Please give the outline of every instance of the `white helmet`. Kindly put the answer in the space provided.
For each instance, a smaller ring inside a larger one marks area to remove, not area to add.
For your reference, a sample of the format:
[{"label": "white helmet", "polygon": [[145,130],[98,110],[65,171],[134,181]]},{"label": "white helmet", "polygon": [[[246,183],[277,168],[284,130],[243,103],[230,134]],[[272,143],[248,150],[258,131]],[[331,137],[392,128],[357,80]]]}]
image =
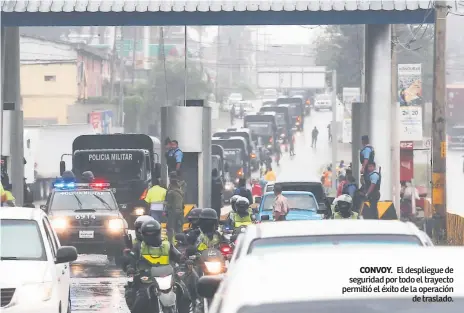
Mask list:
[{"label": "white helmet", "polygon": [[353,201],[350,195],[342,194],[333,201],[331,208],[333,213],[338,212],[341,210],[339,209],[346,210],[351,210],[353,205]]}]

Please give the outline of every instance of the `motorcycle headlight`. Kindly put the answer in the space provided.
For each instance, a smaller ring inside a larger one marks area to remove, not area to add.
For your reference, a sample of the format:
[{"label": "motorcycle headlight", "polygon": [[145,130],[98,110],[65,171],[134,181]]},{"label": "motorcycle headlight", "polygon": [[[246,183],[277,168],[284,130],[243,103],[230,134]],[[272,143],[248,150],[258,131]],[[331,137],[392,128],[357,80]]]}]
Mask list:
[{"label": "motorcycle headlight", "polygon": [[221,262],[204,262],[205,266],[208,273],[213,274],[220,274],[222,271],[222,266]]},{"label": "motorcycle headlight", "polygon": [[114,232],[120,231],[124,228],[124,224],[122,219],[111,219],[113,220],[109,220],[108,227],[111,231],[116,231]]},{"label": "motorcycle headlight", "polygon": [[68,227],[68,223],[67,219],[63,218],[56,218],[51,221],[51,223],[53,228],[58,231],[66,229]]},{"label": "motorcycle headlight", "polygon": [[145,209],[142,207],[138,207],[134,209],[134,211],[135,215],[140,216],[144,215],[145,213]]},{"label": "motorcycle headlight", "polygon": [[167,275],[169,276],[161,277],[155,277],[155,279],[157,283],[160,290],[167,290],[171,288],[172,284],[172,275]]},{"label": "motorcycle headlight", "polygon": [[225,185],[225,189],[228,190],[233,190],[234,189],[234,185],[233,184],[229,182],[230,183],[226,183]]}]

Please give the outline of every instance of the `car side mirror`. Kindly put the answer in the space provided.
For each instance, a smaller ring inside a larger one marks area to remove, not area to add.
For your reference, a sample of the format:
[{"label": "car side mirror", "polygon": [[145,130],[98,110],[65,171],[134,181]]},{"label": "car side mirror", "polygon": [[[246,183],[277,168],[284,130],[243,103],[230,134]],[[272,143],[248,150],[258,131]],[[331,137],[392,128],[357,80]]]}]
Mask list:
[{"label": "car side mirror", "polygon": [[47,210],[47,206],[45,205],[40,205],[40,209],[46,212]]},{"label": "car side mirror", "polygon": [[75,261],[78,257],[76,248],[72,246],[62,246],[57,250],[55,264],[60,264]]},{"label": "car side mirror", "polygon": [[218,289],[220,284],[222,280],[222,276],[216,275],[214,276],[203,276],[198,280],[197,287],[198,292],[200,296],[201,297],[209,299],[213,298]]},{"label": "car side mirror", "polygon": [[60,161],[59,165],[60,169],[60,174],[61,176],[66,169],[66,165],[65,161]]},{"label": "car side mirror", "polygon": [[268,215],[262,215],[261,218],[262,221],[269,221],[270,220],[270,216]]},{"label": "car side mirror", "polygon": [[262,197],[258,197],[260,196],[254,198],[254,203],[259,204],[261,203],[262,199]]},{"label": "car side mirror", "polygon": [[186,238],[185,234],[181,233],[177,234],[175,236],[176,241],[178,241],[180,243],[184,243],[186,242]]}]

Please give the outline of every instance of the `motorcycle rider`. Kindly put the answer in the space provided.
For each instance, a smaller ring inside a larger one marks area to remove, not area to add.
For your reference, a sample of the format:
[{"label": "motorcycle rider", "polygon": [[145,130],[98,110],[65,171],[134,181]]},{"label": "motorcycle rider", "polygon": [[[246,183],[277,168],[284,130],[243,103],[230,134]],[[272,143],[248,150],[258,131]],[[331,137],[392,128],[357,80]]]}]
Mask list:
[{"label": "motorcycle rider", "polygon": [[189,223],[189,228],[183,232],[185,235],[186,240],[186,244],[193,245],[194,245],[197,239],[201,232],[199,228],[199,221],[202,210],[203,209],[197,208],[193,208],[189,213],[187,217],[187,219]]},{"label": "motorcycle rider", "polygon": [[[132,259],[132,264],[139,274],[149,269],[154,266],[164,266],[169,265],[171,261],[178,263],[180,263],[182,259],[181,253],[168,241],[162,239],[161,230],[161,226],[159,222],[155,220],[148,220],[143,223],[140,229],[143,239],[140,246],[140,251],[138,257],[136,254]],[[138,284],[140,286],[137,291],[135,300],[133,305],[130,309],[132,313],[137,313],[154,312],[159,311],[159,308],[155,308],[150,305],[157,302],[155,301],[150,301],[147,289],[151,282],[149,280],[143,283],[142,283],[139,278],[134,279],[134,284]]]},{"label": "motorcycle rider", "polygon": [[219,219],[217,214],[215,210],[208,208],[206,208],[201,211],[199,222],[201,233],[198,238],[196,244],[196,249],[199,253],[207,249],[217,247],[221,242],[225,241],[223,237],[217,230]]},{"label": "motorcycle rider", "polygon": [[343,194],[341,196],[337,197],[334,201],[333,210],[333,214],[332,219],[360,219],[359,215],[351,209],[353,209],[353,201],[352,199],[349,195]]},{"label": "motorcycle rider", "polygon": [[226,222],[226,223],[230,228],[234,229],[252,224],[254,217],[252,212],[249,208],[250,205],[249,200],[241,196],[236,202],[235,206],[236,210],[230,214]]},{"label": "motorcycle rider", "polygon": [[[154,220],[150,215],[144,215],[137,218],[134,224],[135,234],[135,238],[130,239],[128,236],[126,239],[126,245],[127,247],[125,251],[126,260],[123,263],[123,270],[129,275],[133,275],[135,272],[135,268],[131,266],[131,259],[127,256],[131,253],[136,256],[140,254],[140,250],[143,239],[140,229],[143,223],[147,221]],[[131,308],[134,302],[137,290],[138,290],[137,285],[130,281],[125,285],[125,298],[127,306]]]}]

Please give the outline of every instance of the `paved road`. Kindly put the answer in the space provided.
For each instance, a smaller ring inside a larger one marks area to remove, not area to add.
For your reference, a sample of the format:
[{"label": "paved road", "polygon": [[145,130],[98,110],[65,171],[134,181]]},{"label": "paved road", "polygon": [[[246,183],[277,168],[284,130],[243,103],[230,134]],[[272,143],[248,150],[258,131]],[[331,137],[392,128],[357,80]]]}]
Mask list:
[{"label": "paved road", "polygon": [[[110,313],[114,313],[118,312],[125,313],[129,312],[125,304],[123,293],[126,280],[122,271],[116,268],[114,264],[110,264],[105,256],[97,255],[80,255],[78,260],[72,264],[72,287],[71,291],[72,301],[72,312],[89,313],[89,312]],[[287,153],[283,158],[280,167],[275,166],[278,178],[304,178],[319,177],[319,171],[322,166],[330,162],[331,154],[331,150],[327,138],[326,126],[330,122],[331,116],[330,112],[314,113],[314,115],[306,119],[306,131],[297,136],[295,148],[296,155],[291,159]],[[311,136],[310,133],[313,126],[317,126],[320,130],[319,146],[314,149],[310,147]],[[350,153],[349,149],[345,146],[340,153],[344,160],[349,161]],[[237,121],[237,125],[241,126],[241,121]],[[229,208],[224,208],[225,212]]]}]

